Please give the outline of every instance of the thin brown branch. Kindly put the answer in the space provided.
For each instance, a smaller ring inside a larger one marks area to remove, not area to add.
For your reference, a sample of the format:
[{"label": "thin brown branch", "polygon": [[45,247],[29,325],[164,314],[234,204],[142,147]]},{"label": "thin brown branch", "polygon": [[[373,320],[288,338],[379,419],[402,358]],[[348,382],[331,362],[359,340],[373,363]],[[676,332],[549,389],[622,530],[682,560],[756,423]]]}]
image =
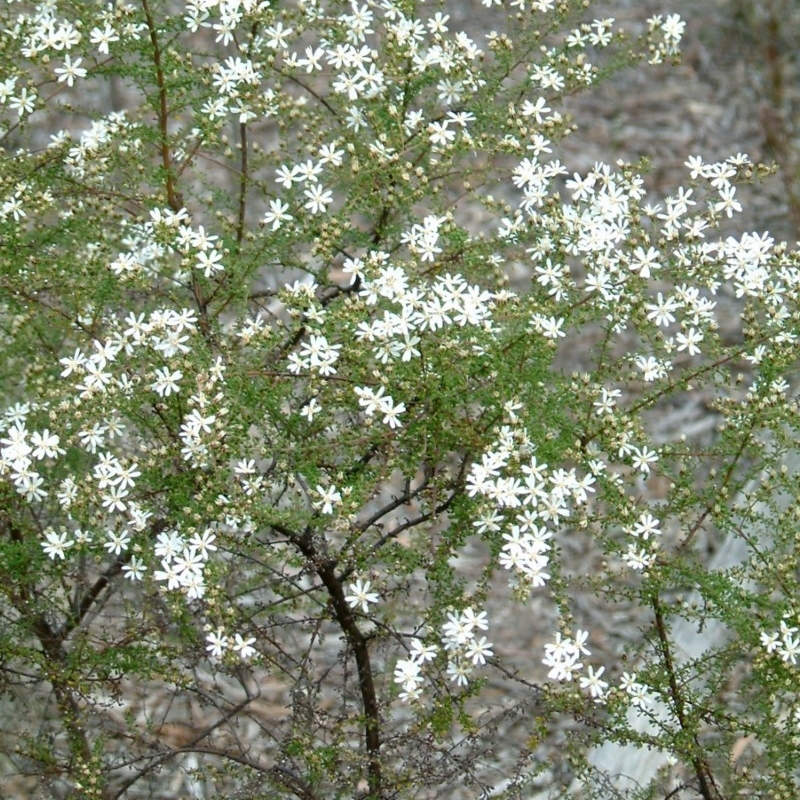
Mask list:
[{"label": "thin brown branch", "polygon": [[370,657],[368,640],[359,628],[353,611],[346,601],[342,578],[336,574],[334,560],[322,556],[314,542],[312,532],[308,530],[301,535],[292,537],[294,543],[313,567],[328,592],[334,616],[354,654],[358,676],[358,682],[364,716],[364,741],[368,759],[367,768],[367,780],[369,788],[368,800],[381,800],[384,796],[380,755],[381,743],[381,723],[379,706]]},{"label": "thin brown branch", "polygon": [[667,673],[670,698],[681,730],[688,733],[696,750],[688,756],[698,782],[699,792],[704,800],[723,800],[718,789],[708,762],[701,754],[702,749],[697,737],[696,726],[690,722],[686,710],[686,706],[681,688],[678,682],[677,672],[672,653],[662,605],[656,593],[651,599],[655,617],[655,626],[664,666]]},{"label": "thin brown branch", "polygon": [[761,103],[758,110],[762,129],[767,147],[771,150],[780,167],[780,176],[784,187],[785,195],[796,236],[800,236],[800,198],[795,185],[797,177],[795,160],[790,136],[785,119],[785,69],[780,47],[781,31],[784,22],[780,19],[774,3],[770,1],[767,5],[766,29],[763,36],[763,56],[767,71],[767,99]]},{"label": "thin brown branch", "polygon": [[156,73],[156,82],[158,89],[158,102],[157,115],[161,141],[161,156],[162,166],[164,170],[168,204],[173,211],[178,212],[184,205],[183,200],[176,187],[172,161],[172,154],[169,142],[169,117],[168,98],[165,78],[163,68],[161,51],[158,40],[157,29],[148,0],[142,0],[142,5],[144,12],[153,54],[153,61]]},{"label": "thin brown branch", "polygon": [[238,215],[236,230],[236,236],[237,244],[241,247],[244,236],[246,209],[246,199],[249,182],[248,165],[248,146],[247,127],[246,123],[242,122],[239,127],[240,133],[240,145],[241,149],[239,186]]}]

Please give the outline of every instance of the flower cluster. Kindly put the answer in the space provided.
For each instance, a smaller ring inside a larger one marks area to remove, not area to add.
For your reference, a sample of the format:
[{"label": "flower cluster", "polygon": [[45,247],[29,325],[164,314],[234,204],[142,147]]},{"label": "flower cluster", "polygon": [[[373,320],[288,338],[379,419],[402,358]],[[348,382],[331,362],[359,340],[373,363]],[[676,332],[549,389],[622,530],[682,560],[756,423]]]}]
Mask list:
[{"label": "flower cluster", "polygon": [[485,636],[478,637],[479,632],[489,629],[486,612],[476,612],[471,606],[460,611],[448,611],[446,621],[441,628],[441,647],[433,644],[425,644],[417,638],[413,640],[408,658],[399,660],[395,666],[394,681],[403,688],[399,698],[406,701],[418,700],[422,697],[423,670],[424,664],[435,661],[442,652],[446,658],[446,669],[449,680],[459,686],[466,686],[476,667],[484,665],[494,654],[492,646]]},{"label": "flower cluster", "polygon": [[160,559],[161,569],[154,572],[155,581],[164,581],[168,590],[181,589],[189,600],[203,598],[206,588],[204,574],[205,565],[211,553],[218,549],[214,543],[216,535],[213,529],[208,529],[200,533],[194,533],[188,540],[177,531],[167,531],[159,534],[154,549],[154,555]]},{"label": "flower cluster", "polygon": [[39,431],[29,431],[25,422],[25,413],[28,409],[17,408],[6,414],[2,428],[4,435],[0,442],[0,477],[10,480],[19,494],[28,501],[38,501],[48,494],[43,487],[44,478],[34,467],[35,462],[45,459],[54,459],[66,452],[60,445],[60,437],[46,428]]},{"label": "flower cluster", "polygon": [[648,511],[642,513],[636,523],[628,528],[627,532],[634,541],[628,542],[628,548],[623,557],[624,562],[633,570],[642,571],[650,568],[656,561],[658,544],[656,537],[661,533],[659,520]]},{"label": "flower cluster", "polygon": [[[47,429],[28,431],[25,419],[35,411],[29,407],[17,408],[2,443],[2,474],[13,479],[20,493],[43,502],[55,487],[55,497],[67,520],[61,529],[49,528],[43,534],[41,545],[46,555],[55,560],[65,560],[67,549],[76,546],[82,550],[97,542],[107,554],[120,558],[123,575],[131,581],[142,580],[150,556],[143,558],[139,543],[155,513],[137,490],[144,473],[138,458],[130,455],[131,437],[136,435],[117,413],[101,414],[101,420],[88,421],[72,430],[65,444],[91,461],[91,469],[81,482],[69,476],[48,487],[45,476],[31,468],[35,460],[45,460],[52,473],[67,454],[61,438]],[[72,393],[73,408],[116,408],[138,391],[150,391],[159,400],[167,400],[181,393],[183,372],[170,365],[190,351],[190,338],[196,331],[197,314],[191,310],[157,309],[147,315],[130,313],[125,319],[114,319],[105,341],[95,340],[91,349],[79,349],[60,359],[62,390]],[[161,562],[153,577],[170,590],[179,590],[190,600],[205,596],[203,569],[211,552],[215,551],[213,527],[186,539],[175,531],[159,533],[151,553]],[[212,413],[207,406],[214,400],[200,387],[190,398],[178,432],[185,460],[196,466],[206,464],[209,448],[219,434],[213,423],[224,415],[224,408]],[[209,390],[224,374],[224,366],[217,360],[202,385]],[[137,372],[131,369],[139,350],[148,353],[148,366]],[[92,533],[73,517],[73,512],[92,521]],[[86,516],[87,507],[95,509],[93,515]],[[165,366],[155,366],[162,358]]]},{"label": "flower cluster", "polygon": [[573,636],[564,636],[556,632],[553,642],[545,644],[544,665],[549,668],[548,677],[559,682],[571,682],[577,677],[580,688],[588,691],[590,697],[598,704],[605,701],[609,683],[602,679],[606,667],[595,668],[591,665],[587,666],[585,674],[580,674],[585,665],[581,657],[592,655],[587,646],[588,631],[578,629]]},{"label": "flower cluster", "polygon": [[[359,287],[358,296],[369,311],[374,305],[382,308],[382,314],[356,324],[353,333],[355,341],[369,345],[375,361],[386,366],[394,362],[410,362],[421,357],[423,337],[450,327],[461,328],[475,327],[483,331],[491,331],[495,295],[466,281],[461,275],[448,273],[427,284],[414,286],[402,266],[392,262],[388,253],[373,250],[366,257],[346,260],[343,269]],[[303,312],[310,329],[300,348],[288,356],[288,371],[299,375],[314,372],[325,378],[337,374],[336,363],[344,344],[331,344],[321,329],[310,327],[313,322],[322,325],[325,320],[324,310],[311,307]],[[402,427],[401,415],[407,410],[406,402],[396,402],[383,385],[376,386],[354,386],[354,392],[367,417],[379,416],[389,428]],[[432,248],[438,240],[439,228],[446,218],[427,217],[422,227],[423,235],[413,227],[404,237],[412,251],[419,247],[421,234]],[[293,294],[313,295],[316,288],[314,284],[292,289]],[[316,402],[309,416],[314,417],[322,408]]]},{"label": "flower cluster", "polygon": [[324,335],[316,334],[311,334],[303,344],[299,352],[294,352],[289,356],[288,370],[296,375],[313,370],[324,376],[335,375],[337,371],[334,365],[339,357],[342,344],[330,344]]},{"label": "flower cluster", "polygon": [[587,504],[595,479],[590,473],[579,479],[575,470],[551,469],[534,456],[521,463],[515,464],[519,450],[519,438],[511,428],[504,428],[492,449],[483,454],[480,463],[473,463],[467,479],[468,495],[483,497],[490,503],[489,510],[474,523],[479,534],[487,534],[508,525],[507,532],[503,533],[503,543],[498,562],[514,576],[513,585],[527,589],[545,586],[550,576],[545,570],[549,563],[550,541],[561,525],[568,522],[573,506]]},{"label": "flower cluster", "polygon": [[243,660],[247,660],[257,653],[255,646],[256,641],[255,637],[246,637],[239,633],[234,634],[232,640],[220,627],[208,632],[206,639],[207,644],[206,649],[212,658],[218,660],[223,658],[227,652],[232,651]]},{"label": "flower cluster", "polygon": [[621,689],[626,693],[632,706],[645,711],[653,705],[654,701],[651,693],[646,686],[637,680],[637,674],[624,672],[619,683]]},{"label": "flower cluster", "polygon": [[781,621],[778,631],[764,632],[760,634],[762,645],[767,653],[776,653],[784,663],[796,665],[800,654],[800,628],[789,624],[791,617],[787,614]]},{"label": "flower cluster", "polygon": [[427,331],[434,332],[450,326],[461,328],[472,326],[491,331],[491,315],[496,295],[480,287],[471,285],[460,275],[447,274],[438,277],[425,287],[411,286],[408,277],[400,266],[387,264],[388,254],[372,253],[372,259],[384,262],[372,275],[363,275],[359,268],[351,262],[345,266],[351,273],[362,275],[362,287],[360,293],[368,305],[377,304],[381,298],[388,302],[382,316],[368,324],[360,323],[356,331],[357,339],[377,344],[373,351],[377,359],[384,363],[397,359],[408,361],[419,354],[413,346],[419,341],[418,334]]}]

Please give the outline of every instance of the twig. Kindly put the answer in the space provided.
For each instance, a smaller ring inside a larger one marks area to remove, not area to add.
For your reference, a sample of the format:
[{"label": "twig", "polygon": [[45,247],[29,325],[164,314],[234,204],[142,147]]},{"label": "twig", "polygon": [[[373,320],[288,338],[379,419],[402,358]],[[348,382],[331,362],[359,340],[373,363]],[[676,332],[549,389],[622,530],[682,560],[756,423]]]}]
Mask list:
[{"label": "twig", "polygon": [[655,617],[655,625],[664,665],[667,672],[669,692],[678,722],[682,731],[687,732],[698,751],[688,755],[697,779],[700,793],[704,800],[722,800],[711,770],[705,758],[698,754],[701,749],[700,743],[697,738],[696,728],[688,719],[683,695],[679,685],[663,612],[663,608],[657,594],[653,594],[652,605]]}]

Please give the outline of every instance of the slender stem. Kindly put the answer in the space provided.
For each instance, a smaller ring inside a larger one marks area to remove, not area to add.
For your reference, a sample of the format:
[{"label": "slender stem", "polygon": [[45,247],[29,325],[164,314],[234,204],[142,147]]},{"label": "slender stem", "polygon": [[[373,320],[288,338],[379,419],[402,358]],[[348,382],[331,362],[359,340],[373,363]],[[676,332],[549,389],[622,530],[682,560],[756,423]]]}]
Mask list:
[{"label": "slender stem", "polygon": [[[734,470],[741,458],[747,445],[751,440],[752,432],[755,426],[755,420],[753,420],[744,435],[736,452],[731,458],[720,485],[717,490],[718,493],[722,488],[727,487],[733,476]],[[677,554],[684,552],[702,526],[705,520],[712,512],[715,504],[712,502],[707,505],[682,541],[678,545],[676,549]]]},{"label": "slender stem", "polygon": [[382,775],[380,757],[381,742],[380,713],[367,639],[359,628],[352,610],[346,601],[342,577],[336,574],[334,561],[321,556],[313,541],[311,532],[307,531],[302,535],[290,534],[293,541],[314,568],[328,592],[332,609],[337,622],[343,631],[355,657],[361,701],[364,714],[364,741],[368,758],[367,775],[369,790],[368,800],[381,800],[383,793]]},{"label": "slender stem", "polygon": [[237,244],[241,247],[244,235],[246,204],[246,195],[249,182],[248,167],[248,148],[247,127],[246,123],[240,123],[241,168],[240,169],[238,213],[236,236]]},{"label": "slender stem", "polygon": [[[176,213],[184,208],[184,201],[176,182],[177,174],[174,167],[169,139],[169,113],[167,89],[155,22],[151,12],[148,0],[142,0],[150,40],[153,52],[153,62],[155,67],[158,92],[158,106],[156,110],[161,141],[161,157],[168,205]],[[213,345],[213,340],[208,310],[209,301],[205,296],[196,274],[196,270],[192,270],[191,287],[199,313],[199,326],[201,333],[208,344]]]},{"label": "slender stem", "polygon": [[800,231],[800,198],[795,185],[796,179],[795,162],[790,133],[787,128],[785,117],[785,69],[781,59],[780,35],[783,22],[773,0],[767,4],[767,19],[763,39],[764,43],[763,55],[768,74],[767,81],[767,99],[761,105],[761,122],[767,145],[772,151],[778,163],[791,218],[797,235]]},{"label": "slender stem", "polygon": [[655,617],[655,625],[664,665],[668,675],[669,692],[678,722],[682,731],[689,734],[694,745],[693,750],[689,757],[697,780],[700,794],[704,800],[721,800],[721,796],[717,787],[710,768],[706,760],[701,754],[701,747],[697,737],[696,726],[689,720],[683,695],[679,685],[662,606],[657,594],[652,596],[652,605]]},{"label": "slender stem", "polygon": [[167,91],[156,27],[148,1],[142,0],[142,4],[153,52],[153,61],[156,72],[156,81],[158,89],[158,102],[157,113],[161,142],[161,158],[165,176],[165,183],[167,194],[167,201],[171,209],[177,213],[183,206],[183,200],[175,184],[175,177],[173,169],[171,147],[170,149],[168,123],[169,115]]}]

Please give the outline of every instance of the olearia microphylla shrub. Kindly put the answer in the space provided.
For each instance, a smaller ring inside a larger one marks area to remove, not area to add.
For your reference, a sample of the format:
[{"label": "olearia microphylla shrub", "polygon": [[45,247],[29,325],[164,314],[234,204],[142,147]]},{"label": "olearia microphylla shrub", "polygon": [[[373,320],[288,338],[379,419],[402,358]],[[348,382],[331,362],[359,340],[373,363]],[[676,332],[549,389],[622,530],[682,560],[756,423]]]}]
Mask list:
[{"label": "olearia microphylla shrub", "polygon": [[[611,797],[618,777],[590,760],[592,747],[609,742],[664,753],[668,765],[625,796],[795,797],[798,786],[798,572],[795,366],[800,275],[798,254],[763,232],[727,233],[741,211],[736,186],[770,172],[741,153],[718,162],[687,154],[685,184],[666,197],[651,198],[635,165],[599,163],[579,173],[559,156],[559,143],[573,128],[562,101],[635,62],[675,59],[684,23],[667,11],[631,34],[577,2],[523,0],[454,6],[399,0],[50,2],[3,4],[0,44],[0,314],[3,408],[0,420],[0,782],[4,796],[63,798],[285,797],[314,798]],[[700,657],[682,656],[678,625],[717,632]],[[712,569],[708,551],[734,541],[743,557]],[[527,275],[524,287],[511,289],[511,273]]]}]

